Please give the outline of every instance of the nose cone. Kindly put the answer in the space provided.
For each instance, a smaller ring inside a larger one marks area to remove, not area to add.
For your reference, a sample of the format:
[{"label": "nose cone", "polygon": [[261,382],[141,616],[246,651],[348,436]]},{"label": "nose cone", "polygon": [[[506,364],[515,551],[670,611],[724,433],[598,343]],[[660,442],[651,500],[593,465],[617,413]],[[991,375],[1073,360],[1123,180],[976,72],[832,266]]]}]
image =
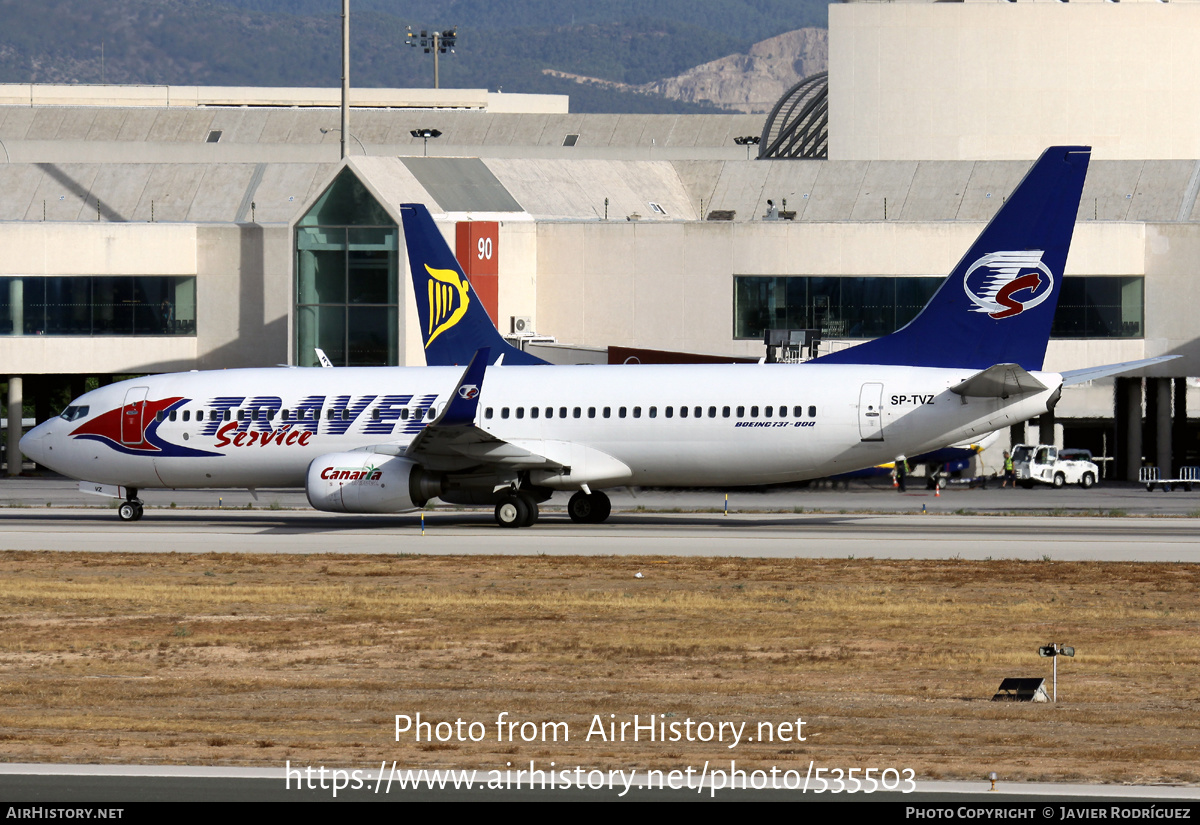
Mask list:
[{"label": "nose cone", "polygon": [[21,452],[30,459],[44,466],[50,466],[49,459],[52,455],[52,434],[55,428],[56,419],[52,419],[36,426],[21,438],[19,444]]}]

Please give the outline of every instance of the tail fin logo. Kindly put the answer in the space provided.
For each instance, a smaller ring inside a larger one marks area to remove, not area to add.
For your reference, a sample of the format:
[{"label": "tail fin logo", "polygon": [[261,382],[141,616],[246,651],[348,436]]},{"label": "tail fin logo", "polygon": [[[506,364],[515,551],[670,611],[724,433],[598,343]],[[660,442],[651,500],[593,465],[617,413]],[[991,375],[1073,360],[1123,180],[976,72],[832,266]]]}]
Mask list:
[{"label": "tail fin logo", "polygon": [[428,317],[426,337],[426,348],[443,332],[455,326],[466,314],[469,303],[469,284],[465,279],[461,279],[455,271],[447,269],[435,269],[425,263],[425,268],[431,279],[427,280],[428,296]]},{"label": "tail fin logo", "polygon": [[990,252],[971,265],[964,280],[964,291],[975,305],[970,311],[986,313],[996,319],[1015,317],[1045,301],[1053,292],[1054,276],[1042,260],[1043,250]]}]

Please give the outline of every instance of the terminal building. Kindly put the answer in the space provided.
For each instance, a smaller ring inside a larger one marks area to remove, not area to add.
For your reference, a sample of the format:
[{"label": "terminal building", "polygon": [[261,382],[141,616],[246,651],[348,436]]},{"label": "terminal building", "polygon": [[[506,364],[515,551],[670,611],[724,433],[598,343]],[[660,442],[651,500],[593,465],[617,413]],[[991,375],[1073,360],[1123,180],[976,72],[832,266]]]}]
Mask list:
[{"label": "terminal building", "polygon": [[348,154],[342,159],[337,90],[0,85],[0,380],[8,391],[8,473],[20,471],[14,436],[24,401],[42,421],[88,385],[149,372],[313,364],[318,346],[338,365],[422,365],[398,204],[427,203],[502,332],[513,332],[551,361],[606,361],[610,347],[758,358],[767,329],[820,329],[824,352],[888,333],[913,317],[1046,145],[1092,144],[1094,151],[1045,367],[1055,371],[1171,354],[1183,356],[1137,375],[1067,390],[1054,415],[1009,433],[1008,439],[1090,448],[1111,478],[1137,478],[1138,467],[1200,464],[1200,441],[1188,415],[1200,399],[1188,376],[1200,375],[1200,334],[1192,304],[1200,244],[1200,78],[1190,47],[1200,36],[1200,2],[968,2],[846,3],[830,7],[830,71],[796,86],[768,115],[572,115],[565,98],[465,90],[352,90]]}]

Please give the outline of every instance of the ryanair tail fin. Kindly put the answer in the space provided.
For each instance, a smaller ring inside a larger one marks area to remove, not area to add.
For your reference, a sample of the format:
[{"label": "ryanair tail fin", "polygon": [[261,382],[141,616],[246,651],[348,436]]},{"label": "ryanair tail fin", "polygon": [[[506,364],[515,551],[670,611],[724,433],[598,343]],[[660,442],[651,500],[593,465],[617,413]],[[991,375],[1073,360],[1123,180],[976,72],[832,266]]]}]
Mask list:
[{"label": "ryanair tail fin", "polygon": [[512,346],[500,335],[425,206],[421,204],[401,204],[400,208],[427,365],[433,366],[465,365],[471,362],[477,351],[490,351],[490,364],[502,358],[506,365],[541,364],[545,362]]},{"label": "ryanair tail fin", "polygon": [[887,336],[817,358],[812,362],[983,369],[999,364],[1015,364],[1029,371],[1041,371],[1090,156],[1090,147],[1060,146],[1047,148],[918,316],[906,326]]}]

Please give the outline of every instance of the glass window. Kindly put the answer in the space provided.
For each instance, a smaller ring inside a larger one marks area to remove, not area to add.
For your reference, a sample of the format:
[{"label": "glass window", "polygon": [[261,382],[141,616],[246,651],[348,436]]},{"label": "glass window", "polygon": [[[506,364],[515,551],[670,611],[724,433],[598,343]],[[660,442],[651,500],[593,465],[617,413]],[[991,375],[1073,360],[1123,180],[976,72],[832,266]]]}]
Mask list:
[{"label": "glass window", "polygon": [[596,407],[588,407],[587,417],[590,419],[594,419],[596,416]]},{"label": "glass window", "polygon": [[321,348],[333,364],[340,366],[398,365],[399,361],[399,258],[398,227],[349,169],[343,171],[299,222],[295,234],[296,364],[317,366],[316,349]]},{"label": "glass window", "polygon": [[633,418],[641,418],[641,407],[636,405],[633,409]]},{"label": "glass window", "polygon": [[657,406],[650,406],[648,412],[648,418],[657,418]]},{"label": "glass window", "polygon": [[539,409],[535,406],[530,408],[530,419],[537,419],[539,416]]}]

